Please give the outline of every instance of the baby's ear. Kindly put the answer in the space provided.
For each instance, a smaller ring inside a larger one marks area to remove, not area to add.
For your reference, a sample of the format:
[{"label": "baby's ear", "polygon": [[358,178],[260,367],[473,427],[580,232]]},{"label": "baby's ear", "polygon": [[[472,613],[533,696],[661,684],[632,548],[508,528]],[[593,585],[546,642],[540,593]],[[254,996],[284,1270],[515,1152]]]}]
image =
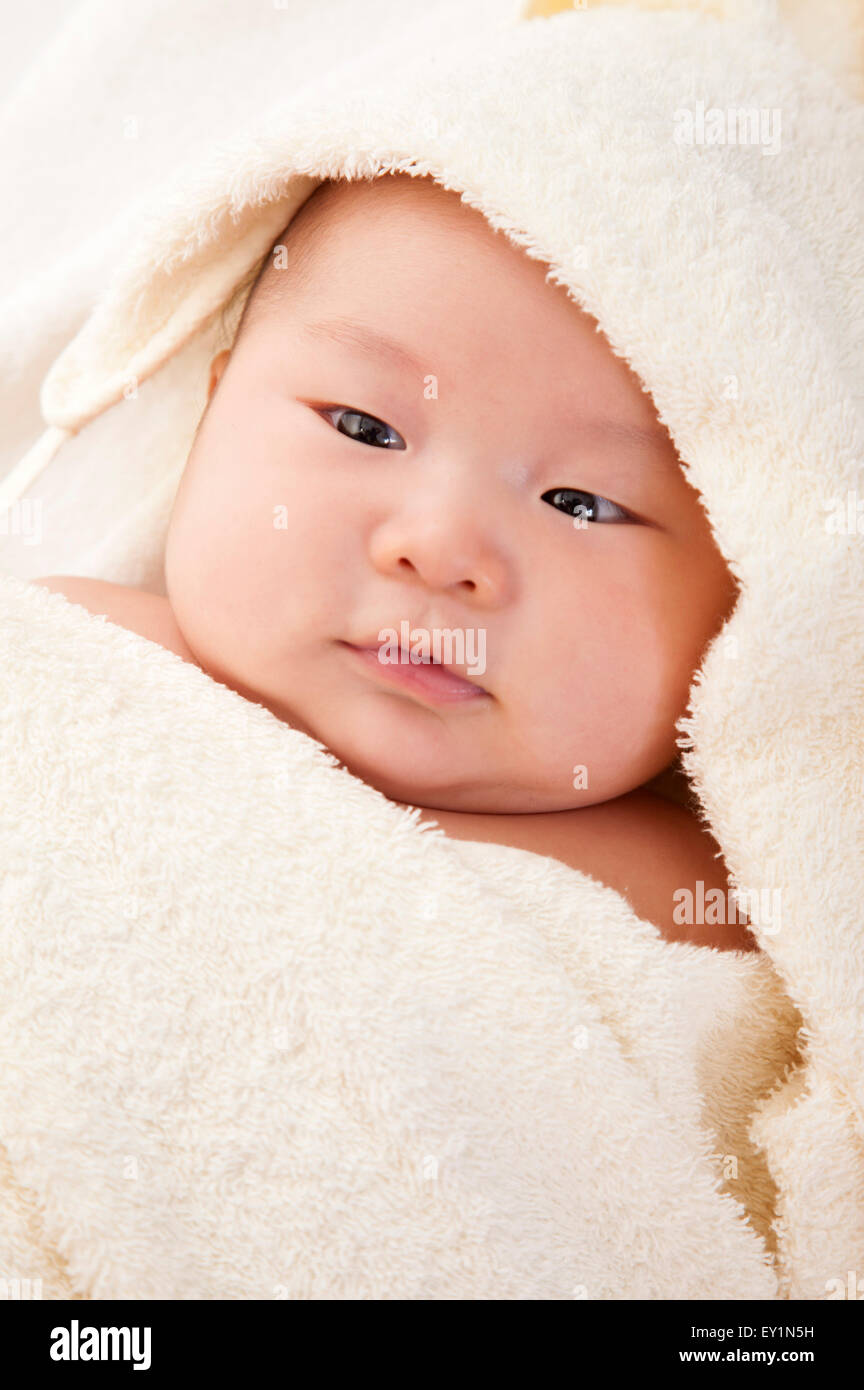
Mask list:
[{"label": "baby's ear", "polygon": [[224,349],[217,354],[213,359],[210,366],[210,373],[208,391],[208,403],[226,367],[232,352],[228,349]]}]

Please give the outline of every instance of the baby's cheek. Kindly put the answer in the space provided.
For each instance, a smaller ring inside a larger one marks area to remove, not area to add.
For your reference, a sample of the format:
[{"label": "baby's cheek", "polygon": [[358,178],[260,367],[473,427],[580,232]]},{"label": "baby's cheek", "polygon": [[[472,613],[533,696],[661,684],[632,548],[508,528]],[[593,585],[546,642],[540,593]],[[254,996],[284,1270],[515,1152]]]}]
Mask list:
[{"label": "baby's cheek", "polygon": [[177,622],[189,643],[202,659],[210,660],[223,649],[232,629],[242,625],[244,603],[243,584],[244,567],[243,560],[244,546],[240,529],[228,523],[211,498],[189,489],[175,507],[166,545],[165,579],[167,591]]},{"label": "baby's cheek", "polygon": [[628,703],[648,726],[655,720],[666,726],[674,722],[682,684],[686,687],[689,675],[686,644],[680,625],[681,608],[687,601],[680,589],[646,581],[639,596],[635,619],[619,648],[619,688],[628,690]]},{"label": "baby's cheek", "polygon": [[571,645],[566,657],[565,701],[558,709],[560,723],[568,716],[573,733],[574,763],[593,769],[594,785],[614,786],[617,794],[641,783],[659,760],[660,767],[672,754],[680,694],[681,651],[664,597],[643,577],[638,585],[623,588],[610,583],[605,592],[607,597],[614,595],[614,602],[604,604],[598,583],[596,604],[586,610],[585,638]]}]

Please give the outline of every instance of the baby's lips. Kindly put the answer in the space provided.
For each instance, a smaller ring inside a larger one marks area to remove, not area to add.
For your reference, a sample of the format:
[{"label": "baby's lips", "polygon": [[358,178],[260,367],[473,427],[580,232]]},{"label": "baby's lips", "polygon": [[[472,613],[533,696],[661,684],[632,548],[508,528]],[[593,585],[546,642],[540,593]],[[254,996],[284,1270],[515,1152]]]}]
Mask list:
[{"label": "baby's lips", "polygon": [[[433,659],[412,659],[410,651],[399,643],[399,660],[379,663],[386,672],[390,667],[395,676],[410,673],[417,677],[427,675],[431,688],[445,689],[449,682],[454,694],[469,687],[478,694],[490,695],[489,691],[464,668],[456,665],[438,662]],[[377,657],[385,643],[367,640],[356,643],[345,641],[341,644],[356,650]]]}]

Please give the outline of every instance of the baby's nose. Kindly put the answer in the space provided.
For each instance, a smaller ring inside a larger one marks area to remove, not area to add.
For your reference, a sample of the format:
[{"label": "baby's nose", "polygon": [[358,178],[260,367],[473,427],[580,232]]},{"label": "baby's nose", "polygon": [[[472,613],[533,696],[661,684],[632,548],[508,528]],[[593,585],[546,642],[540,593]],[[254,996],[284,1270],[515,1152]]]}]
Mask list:
[{"label": "baby's nose", "polygon": [[490,606],[498,606],[507,601],[512,586],[507,560],[489,527],[468,517],[452,518],[422,517],[416,514],[412,517],[392,518],[378,527],[371,538],[370,557],[376,569],[387,576],[421,583],[431,590],[455,592],[464,598]]}]

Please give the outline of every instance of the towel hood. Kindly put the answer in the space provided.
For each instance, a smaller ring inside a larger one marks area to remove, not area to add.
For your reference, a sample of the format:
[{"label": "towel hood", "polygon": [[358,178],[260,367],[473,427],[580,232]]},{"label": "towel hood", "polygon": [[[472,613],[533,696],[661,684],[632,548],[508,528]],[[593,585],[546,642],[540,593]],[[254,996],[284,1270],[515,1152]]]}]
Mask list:
[{"label": "towel hood", "polygon": [[[0,484],[3,502],[21,495],[65,440],[153,374],[222,307],[318,184],[326,178],[366,179],[391,170],[429,176],[458,193],[530,256],[542,259],[642,379],[699,486],[709,452],[735,457],[741,440],[782,420],[788,427],[808,381],[816,399],[818,373],[839,368],[851,397],[860,373],[862,278],[854,242],[855,188],[861,196],[861,107],[853,98],[862,73],[830,73],[808,61],[771,0],[703,0],[702,4],[591,5],[565,9],[560,0],[532,0],[517,17],[467,43],[465,30],[430,51],[412,45],[410,19],[391,42],[392,62],[376,36],[374,64],[357,59],[321,76],[314,103],[288,100],[168,188],[86,322],[44,378],[39,404],[48,430]],[[762,142],[727,144],[715,114],[740,112],[762,119]],[[772,343],[780,337],[801,338],[793,380],[769,361]],[[755,286],[762,286],[760,320],[744,322]],[[721,508],[711,518],[725,538]]]}]

